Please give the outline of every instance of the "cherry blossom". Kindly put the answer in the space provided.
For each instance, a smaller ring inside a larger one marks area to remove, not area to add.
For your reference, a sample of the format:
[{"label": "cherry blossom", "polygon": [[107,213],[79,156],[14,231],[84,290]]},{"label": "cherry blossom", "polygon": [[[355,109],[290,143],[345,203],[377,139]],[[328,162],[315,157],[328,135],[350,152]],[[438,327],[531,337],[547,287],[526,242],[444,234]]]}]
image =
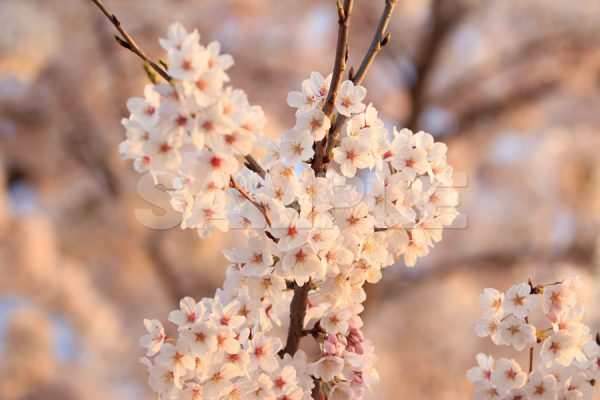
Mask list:
[{"label": "cherry blossom", "polygon": [[494,372],[492,373],[490,381],[494,385],[501,391],[506,391],[517,387],[521,387],[526,382],[527,376],[522,370],[520,365],[514,360],[501,359],[496,362]]},{"label": "cherry blossom", "polygon": [[506,293],[506,297],[504,303],[504,309],[507,314],[511,313],[520,318],[525,318],[531,309],[535,307],[538,300],[538,296],[531,295],[531,287],[525,283],[515,285],[508,289]]},{"label": "cherry blossom", "polygon": [[361,113],[366,107],[362,102],[367,93],[365,88],[361,86],[355,86],[352,81],[344,81],[340,87],[338,96],[335,105],[337,111],[342,115],[349,117],[353,114]]},{"label": "cherry blossom", "polygon": [[160,349],[166,338],[163,326],[158,320],[152,320],[144,319],[144,325],[149,332],[140,339],[140,345],[143,347],[148,349],[147,354],[148,356],[152,356],[156,354]]},{"label": "cherry blossom", "polygon": [[335,161],[340,165],[340,169],[343,175],[350,178],[355,176],[358,169],[362,169],[369,168],[373,161],[373,159],[369,151],[370,147],[366,140],[352,137],[347,137],[342,139],[340,147],[333,149],[333,156]]},{"label": "cherry blossom", "polygon": [[[491,355],[477,354],[477,366],[467,371],[467,378],[475,383],[475,399],[538,400],[566,400],[571,399],[592,400],[594,384],[599,377],[598,358],[600,346],[600,337],[594,338],[583,321],[583,307],[577,304],[576,290],[580,285],[579,278],[570,278],[562,281],[544,285],[534,285],[530,282],[513,285],[504,293],[492,288],[486,288],[478,300],[485,314],[477,323],[476,334],[481,337],[490,336],[495,345],[512,345],[518,352],[529,348],[529,374],[525,373],[523,368],[514,360],[502,359],[495,362]],[[531,324],[535,319],[537,327]]]}]

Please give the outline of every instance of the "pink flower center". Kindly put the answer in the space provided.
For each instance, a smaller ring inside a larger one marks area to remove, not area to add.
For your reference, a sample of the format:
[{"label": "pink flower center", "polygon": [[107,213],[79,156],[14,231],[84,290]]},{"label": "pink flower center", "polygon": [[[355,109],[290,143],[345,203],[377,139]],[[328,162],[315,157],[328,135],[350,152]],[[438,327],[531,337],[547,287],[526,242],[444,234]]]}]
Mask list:
[{"label": "pink flower center", "polygon": [[295,237],[298,233],[298,230],[296,226],[289,226],[287,230],[287,236]]},{"label": "pink flower center", "polygon": [[179,116],[176,121],[176,124],[181,127],[181,126],[185,126],[187,122],[187,118],[183,116]]},{"label": "pink flower center", "polygon": [[162,143],[159,148],[159,153],[163,154],[167,153],[171,150],[171,146],[167,143]]},{"label": "pink flower center", "polygon": [[148,105],[144,111],[145,115],[150,116],[151,116],[156,112],[156,108],[150,105]]},{"label": "pink flower center", "polygon": [[182,69],[186,71],[189,71],[193,69],[193,63],[190,61],[192,60],[184,59],[182,63]]},{"label": "pink flower center", "polygon": [[222,159],[216,156],[213,156],[210,161],[211,165],[215,168],[219,168],[220,167],[222,163]]}]

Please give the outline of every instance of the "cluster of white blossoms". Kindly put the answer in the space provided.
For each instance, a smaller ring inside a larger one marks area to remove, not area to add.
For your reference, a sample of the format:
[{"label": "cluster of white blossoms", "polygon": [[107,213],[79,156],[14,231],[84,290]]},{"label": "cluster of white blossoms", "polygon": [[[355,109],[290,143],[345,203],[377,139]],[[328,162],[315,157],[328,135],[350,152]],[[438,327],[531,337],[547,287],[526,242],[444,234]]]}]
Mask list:
[{"label": "cluster of white blossoms", "polygon": [[[360,399],[371,384],[378,382],[373,344],[362,336],[361,304],[367,298],[362,285],[380,281],[383,269],[401,258],[410,267],[442,238],[442,230],[456,218],[457,193],[451,188],[453,171],[446,161],[446,147],[424,132],[388,130],[372,105],[363,104],[367,91],[349,80],[342,83],[330,116],[323,111],[332,78],[313,72],[302,84],[301,91],[289,93],[288,104],[296,109],[296,124],[275,141],[265,139],[262,130],[266,120],[260,108],[249,105],[244,92],[224,86],[228,79],[225,71],[232,63],[231,56],[219,55],[219,45],[200,46],[198,32],[189,33],[180,25],[174,24],[161,44],[167,52],[169,84],[147,85],[144,98],[133,98],[127,103],[132,116],[122,122],[128,134],[120,149],[125,157],[134,160],[137,171],[173,178],[172,206],[182,213],[182,228],[195,228],[203,238],[215,230],[238,229],[249,238],[244,245],[223,252],[229,263],[224,285],[211,300],[182,299],[180,309],[171,313],[168,319],[177,325],[177,334],[168,338],[158,320],[145,321],[149,333],[140,341],[148,350],[149,380],[160,399],[237,399],[288,400],[311,399],[314,386],[330,400]],[[301,287],[308,288],[306,315],[302,315],[304,335],[315,337],[321,352],[313,361],[302,351],[286,351],[280,334],[290,322],[290,305],[295,292]],[[324,173],[316,173],[311,164],[317,147],[334,128],[335,121],[342,121],[329,152]],[[260,162],[261,168],[243,162],[254,146],[262,146],[269,150]]]},{"label": "cluster of white blossoms", "polygon": [[[156,320],[144,320],[148,333],[139,341],[147,350],[147,356],[155,356],[154,362],[144,357],[143,362],[149,366],[149,385],[158,393],[160,399],[184,399],[189,400],[212,399],[298,399],[309,398],[313,385],[311,364],[307,363],[305,354],[299,350],[293,357],[286,355],[281,359],[278,355],[281,345],[281,340],[268,334],[271,324],[267,309],[254,306],[248,297],[246,303],[231,301],[223,291],[219,291],[214,299],[205,298],[198,303],[188,296],[180,301],[180,309],[169,313],[169,320],[177,326],[177,338],[167,337],[161,323]],[[279,297],[284,292],[279,288]]]},{"label": "cluster of white blossoms", "polygon": [[[469,370],[466,376],[476,385],[475,400],[592,400],[595,382],[600,378],[600,337],[591,335],[589,327],[583,323],[584,308],[577,304],[576,290],[581,286],[580,278],[572,278],[548,285],[516,284],[503,293],[491,288],[485,289],[479,300],[485,314],[477,323],[476,334],[481,337],[489,336],[494,344],[510,346],[519,351],[526,349],[530,350],[529,368],[525,369],[514,359],[497,359],[483,354],[477,354],[478,366]],[[541,347],[535,350],[537,343]]]},{"label": "cluster of white blossoms", "polygon": [[201,236],[206,237],[216,228],[224,232],[228,229],[227,214],[229,197],[224,193],[229,184],[230,176],[240,169],[239,157],[248,155],[255,144],[261,141],[263,127],[266,120],[260,107],[250,105],[244,91],[224,86],[229,80],[226,70],[234,64],[231,55],[221,54],[219,42],[212,42],[206,47],[200,45],[198,31],[189,33],[179,24],[174,24],[169,27],[167,39],[160,39],[160,44],[167,52],[168,72],[173,79],[170,83],[146,85],[143,98],[130,98],[126,106],[132,115],[121,122],[126,128],[127,139],[121,143],[120,150],[124,158],[133,159],[136,170],[141,173],[149,171],[157,180],[161,177],[173,180],[172,206],[183,213],[182,228],[196,228]]}]

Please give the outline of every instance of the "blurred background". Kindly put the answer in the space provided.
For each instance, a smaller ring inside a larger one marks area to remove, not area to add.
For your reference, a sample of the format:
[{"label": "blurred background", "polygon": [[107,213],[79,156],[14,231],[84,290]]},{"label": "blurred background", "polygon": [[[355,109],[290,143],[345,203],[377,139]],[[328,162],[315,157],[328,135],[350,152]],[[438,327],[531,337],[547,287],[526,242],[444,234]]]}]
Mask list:
[{"label": "blurred background", "polygon": [[[400,0],[391,24],[392,42],[381,52],[364,84],[386,124],[427,130],[449,145],[449,161],[458,170],[464,228],[447,230],[441,243],[411,271],[399,265],[386,269],[383,282],[371,288],[364,315],[367,335],[376,343],[381,380],[370,399],[454,400],[471,398],[472,388],[465,375],[480,350],[507,356],[473,333],[479,310],[475,299],[485,286],[502,289],[530,278],[540,284],[576,274],[584,279],[581,302],[587,306],[586,323],[600,330],[600,132],[600,2],[596,0]],[[136,191],[138,177],[130,163],[119,159],[117,147],[124,135],[119,120],[126,115],[125,99],[141,94],[146,80],[140,61],[113,41],[113,27],[89,1],[0,0],[0,399],[82,399],[125,400],[150,399],[137,341],[143,330],[142,318],[165,318],[183,296],[210,297],[223,280],[225,263],[220,250],[234,239],[226,234],[203,242],[193,231],[148,229],[136,219],[134,209],[153,210]],[[314,70],[327,74],[333,65],[336,30],[335,0],[144,0],[105,0],[106,6],[117,15],[140,45],[155,59],[163,56],[157,42],[170,22],[179,21],[191,29],[198,28],[204,43],[216,39],[236,58],[231,74],[233,84],[246,90],[252,103],[262,105],[268,117],[267,134],[277,135],[293,123],[293,113],[284,100]],[[385,1],[356,0],[351,23],[349,64],[357,66],[367,48]]]}]

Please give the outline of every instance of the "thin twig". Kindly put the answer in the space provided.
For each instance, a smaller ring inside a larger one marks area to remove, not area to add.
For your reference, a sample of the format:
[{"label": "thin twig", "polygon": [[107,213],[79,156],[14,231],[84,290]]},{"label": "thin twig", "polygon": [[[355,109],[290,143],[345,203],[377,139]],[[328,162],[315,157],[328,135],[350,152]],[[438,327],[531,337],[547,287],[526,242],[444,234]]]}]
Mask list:
[{"label": "thin twig", "polygon": [[271,219],[264,206],[259,203],[243,188],[236,182],[233,176],[230,176],[230,186],[236,190],[262,213],[268,225],[271,226]]},{"label": "thin twig", "polygon": [[[533,370],[533,361],[534,351],[533,353],[534,348],[535,347],[531,346],[529,352],[529,374],[530,372],[530,375]],[[528,317],[525,317],[525,322],[528,323],[529,323],[529,321]],[[534,287],[533,286],[531,283],[531,279],[529,280],[530,286],[530,287]]]},{"label": "thin twig", "polygon": [[[346,66],[346,62],[348,57],[348,37],[350,18],[353,4],[353,0],[345,0],[343,8],[339,0],[337,1],[338,11],[338,33],[336,49],[336,53],[331,81],[328,93],[323,109],[324,114],[329,118],[333,114],[335,103]],[[317,175],[322,175],[325,169],[324,160],[326,154],[326,150],[328,137],[326,135],[321,142],[316,144],[315,155],[311,166]]]},{"label": "thin twig", "polygon": [[320,326],[320,321],[317,321],[313,327],[314,328],[303,330],[303,336],[307,336],[310,335],[316,338],[320,335],[326,334],[325,333],[324,329]]},{"label": "thin twig", "polygon": [[383,12],[369,48],[359,68],[353,78],[353,82],[358,86],[362,82],[374,60],[381,50],[389,41],[391,37],[390,32],[386,33],[392,14],[397,4],[398,0],[386,0],[386,5]]},{"label": "thin twig", "polygon": [[529,374],[530,372],[530,375],[533,370],[533,364],[534,350],[534,346],[530,347],[529,358]]},{"label": "thin twig", "polygon": [[[352,81],[357,85],[362,83],[374,60],[384,46],[388,44],[392,35],[388,32],[386,33],[392,14],[397,4],[397,0],[386,0],[386,4],[376,29],[370,46],[366,53],[356,74],[352,77]],[[340,128],[348,118],[342,115],[338,115],[331,127],[326,142],[326,147],[324,156],[327,158],[338,140]]]},{"label": "thin twig", "polygon": [[333,113],[335,102],[345,69],[348,56],[348,38],[350,18],[353,4],[353,0],[345,0],[343,8],[338,0],[338,23],[339,25],[335,59],[331,82],[327,97],[322,111],[329,117]]},{"label": "thin twig", "polygon": [[91,0],[111,22],[123,37],[123,38],[115,35],[115,38],[120,45],[131,51],[147,63],[168,82],[173,78],[162,68],[149,58],[143,50],[139,47],[135,41],[122,25],[116,16],[108,11],[101,0]]}]

